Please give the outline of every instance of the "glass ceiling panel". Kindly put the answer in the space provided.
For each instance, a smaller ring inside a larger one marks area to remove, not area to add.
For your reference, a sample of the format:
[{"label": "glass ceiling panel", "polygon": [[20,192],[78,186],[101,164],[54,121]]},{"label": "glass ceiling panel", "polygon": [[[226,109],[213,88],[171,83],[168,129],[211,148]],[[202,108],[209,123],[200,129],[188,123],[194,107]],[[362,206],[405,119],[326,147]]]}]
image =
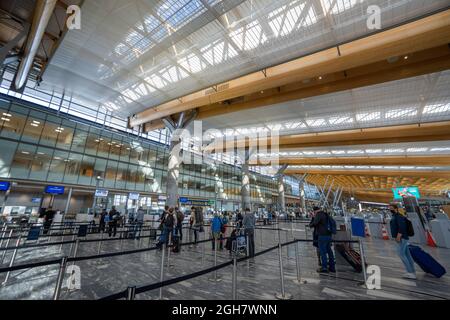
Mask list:
[{"label": "glass ceiling panel", "polygon": [[[383,18],[383,28],[408,21],[417,17],[443,8],[448,5],[448,0],[431,0],[427,1],[409,0],[394,1],[378,0],[251,0],[138,0],[126,2],[103,0],[86,0],[82,6],[83,16],[82,29],[68,32],[49,64],[41,88],[78,95],[101,104],[114,104],[118,106],[115,115],[128,116],[144,109],[215,84],[224,81],[365,35],[372,32],[365,27],[367,17],[366,10],[369,4],[381,6]],[[147,89],[133,95],[129,93],[144,82]],[[337,125],[352,121],[335,119]]]}]

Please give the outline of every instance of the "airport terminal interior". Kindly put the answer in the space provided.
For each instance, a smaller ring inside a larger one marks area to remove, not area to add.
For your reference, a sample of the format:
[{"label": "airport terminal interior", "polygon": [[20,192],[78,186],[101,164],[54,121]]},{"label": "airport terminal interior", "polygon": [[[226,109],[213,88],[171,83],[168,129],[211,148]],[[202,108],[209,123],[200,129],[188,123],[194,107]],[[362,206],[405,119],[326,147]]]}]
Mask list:
[{"label": "airport terminal interior", "polygon": [[450,196],[450,0],[1,0],[0,13],[0,300],[450,300]]}]

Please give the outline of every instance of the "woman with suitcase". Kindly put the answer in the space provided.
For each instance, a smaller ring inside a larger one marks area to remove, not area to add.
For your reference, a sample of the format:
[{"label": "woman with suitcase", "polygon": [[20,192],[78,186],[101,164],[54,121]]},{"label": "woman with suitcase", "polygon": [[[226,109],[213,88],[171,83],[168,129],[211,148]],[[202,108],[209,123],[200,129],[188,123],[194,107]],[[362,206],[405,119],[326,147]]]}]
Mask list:
[{"label": "woman with suitcase", "polygon": [[399,209],[397,204],[392,204],[388,207],[392,214],[392,218],[390,223],[392,236],[398,244],[397,251],[399,256],[405,266],[407,273],[403,275],[403,278],[410,279],[417,279],[416,274],[414,263],[413,259],[410,253],[408,239],[409,241],[408,230],[408,222],[406,216],[400,214]]}]

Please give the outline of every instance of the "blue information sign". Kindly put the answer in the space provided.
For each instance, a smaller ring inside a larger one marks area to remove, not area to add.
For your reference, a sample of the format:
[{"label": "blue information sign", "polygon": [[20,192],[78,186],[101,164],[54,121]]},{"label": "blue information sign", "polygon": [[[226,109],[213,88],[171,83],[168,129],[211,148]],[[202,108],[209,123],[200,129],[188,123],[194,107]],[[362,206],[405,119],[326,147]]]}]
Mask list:
[{"label": "blue information sign", "polygon": [[9,190],[10,186],[10,182],[0,181],[0,191],[5,191]]},{"label": "blue information sign", "polygon": [[41,228],[40,226],[32,226],[29,231],[27,236],[27,240],[29,241],[38,240],[40,234]]},{"label": "blue information sign", "polygon": [[351,219],[351,223],[352,235],[354,236],[361,237],[365,237],[365,222],[363,218],[352,217]]},{"label": "blue information sign", "polygon": [[48,185],[50,186],[46,186],[45,191],[45,193],[52,194],[64,194],[64,186],[52,186]]}]

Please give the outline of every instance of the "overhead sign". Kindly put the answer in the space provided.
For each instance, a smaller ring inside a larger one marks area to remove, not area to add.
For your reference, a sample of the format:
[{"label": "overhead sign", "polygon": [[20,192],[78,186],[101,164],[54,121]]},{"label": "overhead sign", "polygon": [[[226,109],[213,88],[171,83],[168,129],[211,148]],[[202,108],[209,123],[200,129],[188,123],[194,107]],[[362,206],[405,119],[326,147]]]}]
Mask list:
[{"label": "overhead sign", "polygon": [[139,193],[135,193],[131,192],[130,191],[128,199],[129,198],[131,200],[139,200],[140,193],[139,195]]},{"label": "overhead sign", "polygon": [[40,203],[41,202],[41,198],[32,198],[31,202],[34,203]]},{"label": "overhead sign", "polygon": [[95,192],[95,196],[98,197],[107,197],[108,195],[108,190],[104,189],[97,189]]},{"label": "overhead sign", "polygon": [[415,197],[418,199],[420,199],[420,195],[418,187],[400,187],[396,188],[392,188],[393,193],[394,195],[394,199],[400,200],[404,197]]},{"label": "overhead sign", "polygon": [[45,191],[45,193],[57,195],[60,194],[64,194],[64,186],[46,186]]},{"label": "overhead sign", "polygon": [[8,182],[0,181],[0,191],[5,191],[9,190],[10,186],[10,182]]},{"label": "overhead sign", "polygon": [[189,205],[206,206],[213,206],[215,203],[215,201],[213,200],[193,199],[185,197],[180,197],[179,200],[181,204]]}]

